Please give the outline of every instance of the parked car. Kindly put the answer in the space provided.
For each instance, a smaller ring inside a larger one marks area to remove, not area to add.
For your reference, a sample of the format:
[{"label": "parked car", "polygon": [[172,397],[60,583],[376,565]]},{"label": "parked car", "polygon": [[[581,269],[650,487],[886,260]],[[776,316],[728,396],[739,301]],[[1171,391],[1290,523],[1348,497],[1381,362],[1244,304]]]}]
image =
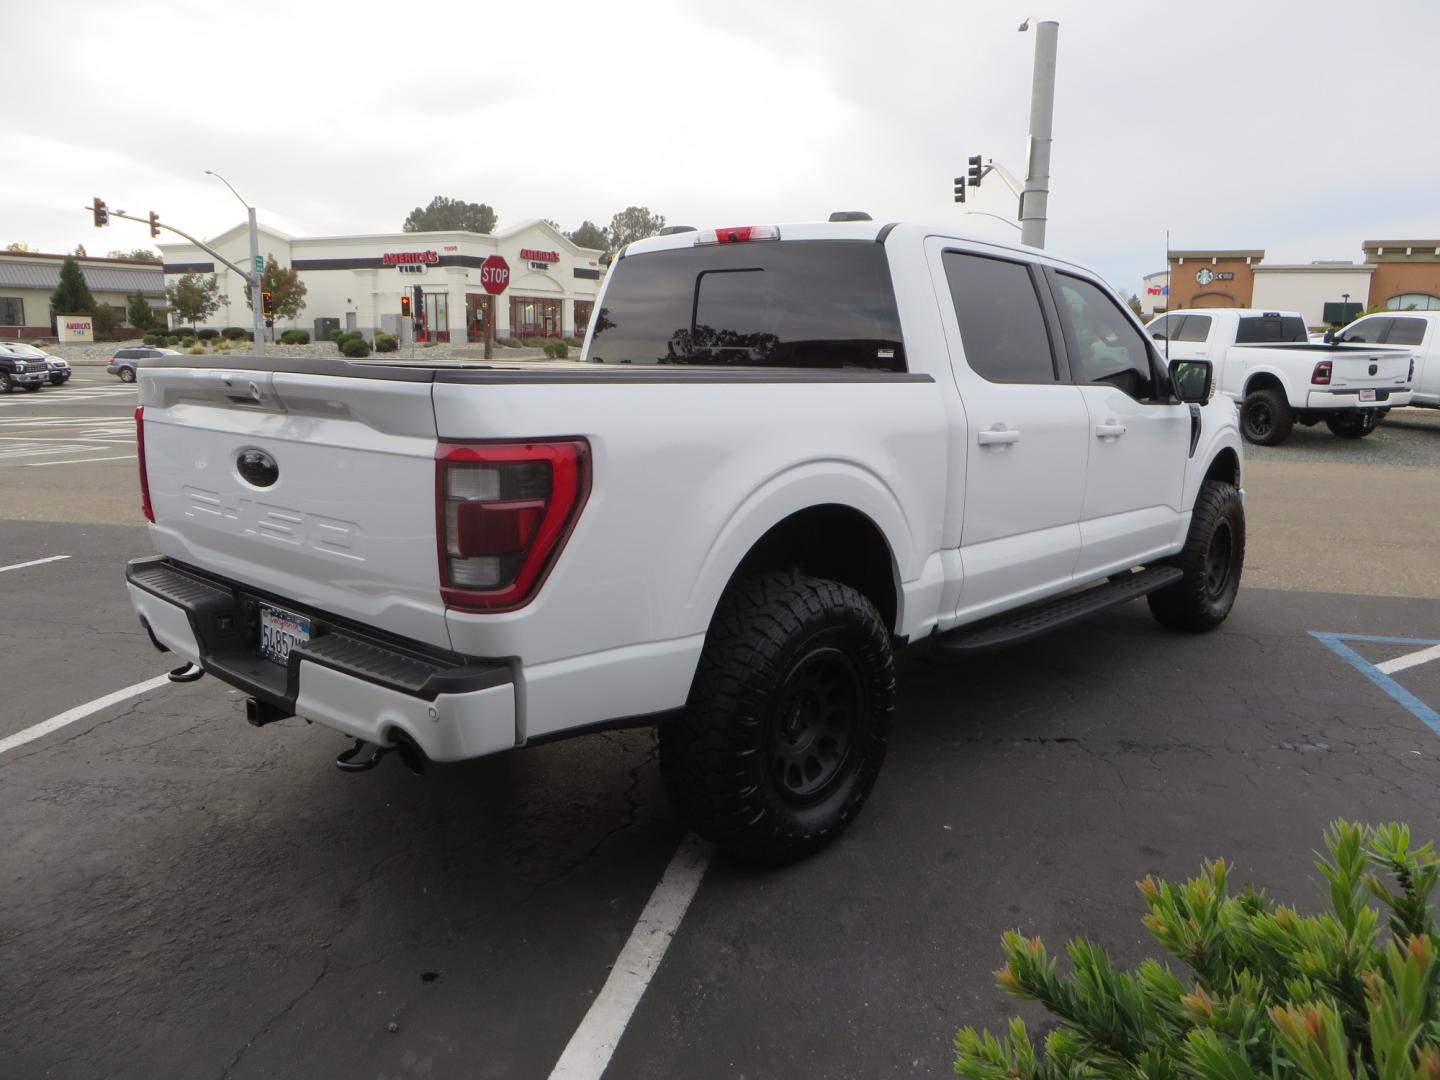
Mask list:
[{"label": "parked car", "polygon": [[1407,351],[1347,344],[1313,343],[1299,313],[1253,309],[1205,309],[1174,311],[1147,324],[1146,331],[1172,359],[1208,359],[1214,366],[1218,389],[1240,404],[1241,429],[1247,441],[1271,447],[1287,440],[1296,421],[1308,426],[1323,422],[1337,437],[1360,438],[1370,434],[1387,409],[1410,403],[1414,366]]},{"label": "parked car", "polygon": [[58,386],[62,385],[71,378],[72,371],[67,361],[28,343],[11,342],[4,343],[4,347],[14,354],[22,356],[29,360],[42,359],[47,365],[50,384]]},{"label": "parked car", "polygon": [[1409,350],[1415,365],[1412,405],[1440,408],[1440,311],[1407,311],[1380,313],[1364,316],[1334,334],[1334,340],[1344,344],[1373,344],[1404,347]]},{"label": "parked car", "polygon": [[651,238],[628,246],[607,274],[581,362],[387,365],[329,359],[201,357],[140,368],[137,438],[142,499],[158,555],[128,564],[130,602],[156,644],[242,691],[256,726],[298,714],[358,740],[336,763],[354,769],[388,746],[413,764],[460,760],[610,727],[658,724],[662,769],[671,795],[695,827],[729,852],[765,864],[793,861],[827,844],[857,815],[880,771],[896,703],[894,651],[923,638],[958,654],[1002,647],[1142,595],[1163,626],[1207,631],[1226,619],[1238,591],[1245,544],[1241,444],[1234,403],[1213,395],[1207,360],[1166,365],[1126,304],[1091,271],[1043,251],[978,241],[948,227],[848,222],[712,229]]},{"label": "parked car", "polygon": [[132,382],[136,380],[138,368],[143,361],[157,357],[171,355],[181,355],[177,350],[153,347],[127,347],[118,350],[110,359],[105,369],[107,373],[117,375],[122,382]]},{"label": "parked car", "polygon": [[25,355],[19,350],[24,347],[11,342],[0,343],[0,393],[9,394],[17,387],[29,392],[38,390],[49,380],[49,368],[43,359],[35,359]]}]

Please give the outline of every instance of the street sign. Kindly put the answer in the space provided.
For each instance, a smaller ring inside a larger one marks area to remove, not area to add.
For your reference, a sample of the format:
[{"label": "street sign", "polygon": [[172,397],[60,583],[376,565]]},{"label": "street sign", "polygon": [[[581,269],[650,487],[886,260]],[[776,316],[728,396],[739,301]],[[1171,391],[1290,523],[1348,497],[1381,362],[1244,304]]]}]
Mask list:
[{"label": "street sign", "polygon": [[254,269],[256,274],[263,274],[264,270],[264,260],[262,256],[256,255],[254,258]]},{"label": "street sign", "polygon": [[501,256],[497,254],[486,257],[480,269],[480,281],[486,292],[492,295],[500,294],[507,288],[510,274],[510,270],[507,261]]}]

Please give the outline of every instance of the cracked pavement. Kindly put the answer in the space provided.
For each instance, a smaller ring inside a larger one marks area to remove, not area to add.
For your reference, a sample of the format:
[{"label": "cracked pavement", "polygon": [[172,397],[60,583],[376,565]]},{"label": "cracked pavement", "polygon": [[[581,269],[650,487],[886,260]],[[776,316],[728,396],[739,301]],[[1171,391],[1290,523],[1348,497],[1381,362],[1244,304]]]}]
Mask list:
[{"label": "cracked pavement", "polygon": [[[598,991],[684,830],[664,797],[650,731],[602,734],[410,775],[394,760],[365,775],[341,775],[330,764],[346,740],[293,718],[257,731],[244,723],[239,695],[211,679],[152,691],[0,757],[0,1074],[22,1078],[545,1077]],[[1365,595],[1358,575],[1339,594],[1247,586],[1222,630],[1199,638],[1162,631],[1134,604],[1020,648],[961,661],[914,648],[900,658],[900,713],[888,760],[867,809],[837,846],[802,865],[767,874],[716,861],[618,1048],[607,1076],[630,1078],[950,1076],[952,1032],[963,1023],[995,1024],[1014,1010],[992,981],[1000,934],[1013,925],[1057,945],[1083,931],[1125,963],[1151,953],[1133,883],[1146,874],[1186,876],[1208,855],[1232,859],[1238,877],[1309,907],[1317,896],[1311,853],[1331,818],[1406,819],[1425,837],[1440,836],[1433,796],[1440,773],[1440,738],[1312,637],[1310,630],[1440,639],[1440,600]],[[120,564],[149,550],[143,530],[129,524],[3,521],[7,563],[65,551],[70,561],[0,576],[0,738],[174,665],[152,648],[125,603]],[[1440,662],[1396,675],[1411,691],[1440,706]],[[1265,578],[1285,576],[1284,535],[1263,536]]]}]

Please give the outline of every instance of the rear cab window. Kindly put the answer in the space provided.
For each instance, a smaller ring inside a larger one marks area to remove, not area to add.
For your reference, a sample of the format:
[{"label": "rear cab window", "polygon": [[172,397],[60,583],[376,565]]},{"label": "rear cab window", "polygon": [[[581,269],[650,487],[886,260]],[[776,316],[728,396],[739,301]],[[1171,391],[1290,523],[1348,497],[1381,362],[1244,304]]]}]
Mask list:
[{"label": "rear cab window", "polygon": [[1242,316],[1238,322],[1235,344],[1303,343],[1308,341],[1308,333],[1303,320],[1296,316],[1284,316],[1268,313],[1260,316]]},{"label": "rear cab window", "polygon": [[649,365],[657,364],[906,371],[905,353],[885,247],[871,240],[782,240],[704,245],[629,255],[615,262],[595,324],[586,360],[593,363]]},{"label": "rear cab window", "polygon": [[1417,346],[1423,343],[1427,326],[1427,320],[1410,317],[1395,317],[1385,344]]}]

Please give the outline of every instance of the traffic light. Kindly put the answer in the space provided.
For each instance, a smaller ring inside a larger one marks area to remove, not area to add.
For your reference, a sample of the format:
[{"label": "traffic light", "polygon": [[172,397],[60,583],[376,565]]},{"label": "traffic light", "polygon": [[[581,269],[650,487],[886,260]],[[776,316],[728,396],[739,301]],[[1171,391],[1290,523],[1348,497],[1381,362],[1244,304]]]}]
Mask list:
[{"label": "traffic light", "polygon": [[409,318],[412,313],[412,303],[410,294],[406,293],[401,295],[400,304],[400,312],[403,317]]},{"label": "traffic light", "polygon": [[95,227],[99,228],[108,225],[109,216],[107,207],[105,202],[98,197],[94,197],[92,208]]},{"label": "traffic light", "polygon": [[273,317],[273,294],[267,290],[262,290],[262,313],[264,317],[268,319]]},{"label": "traffic light", "polygon": [[982,155],[973,155],[968,158],[968,180],[969,186],[976,187],[980,186],[983,174]]},{"label": "traffic light", "polygon": [[160,235],[159,218],[157,213],[151,211],[149,214],[149,225],[152,238],[158,238]]},{"label": "traffic light", "polygon": [[966,199],[965,177],[956,177],[954,181],[954,201],[958,203],[964,203]]}]

